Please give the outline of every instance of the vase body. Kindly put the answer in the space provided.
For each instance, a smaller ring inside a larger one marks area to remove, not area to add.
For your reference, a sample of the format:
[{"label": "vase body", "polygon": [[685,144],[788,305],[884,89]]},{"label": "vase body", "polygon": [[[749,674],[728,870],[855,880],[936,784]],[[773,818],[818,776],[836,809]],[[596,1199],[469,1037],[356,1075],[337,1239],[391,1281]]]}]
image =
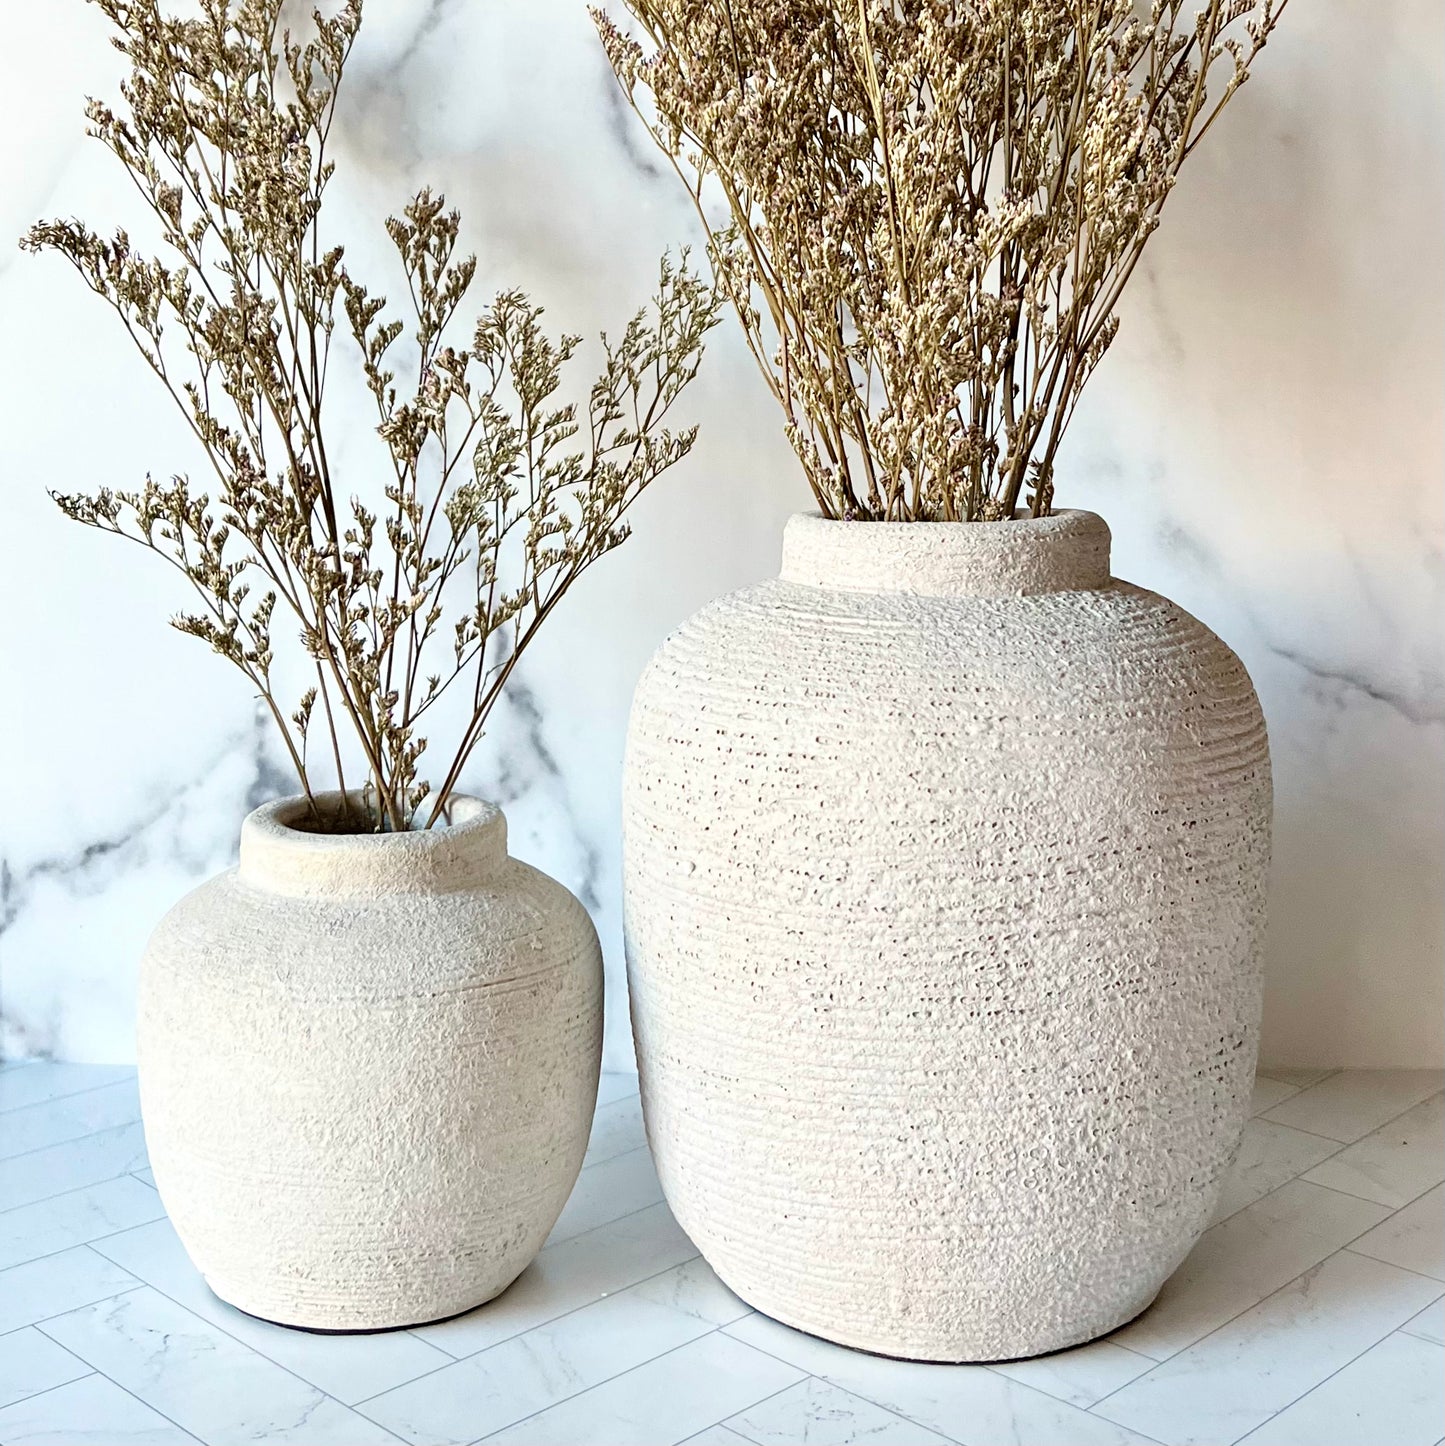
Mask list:
[{"label": "vase body", "polygon": [[258,809],[243,824],[240,865],[187,895],[158,925],[142,963],[138,1033],[140,1087],[147,1143],[158,1190],[186,1250],[217,1295],[246,1312],[278,1323],[320,1330],[377,1330],[422,1323],[472,1309],[505,1289],[539,1251],[577,1178],[588,1136],[600,1068],[602,973],[597,937],[582,905],[557,882],[507,855],[505,820],[496,809],[472,799],[454,800],[451,826],[414,833],[338,836],[302,832],[305,803],[292,799]]},{"label": "vase body", "polygon": [[1007,1359],[1060,1349],[1107,1333],[1143,1310],[1207,1225],[1246,1118],[1257,1045],[1271,790],[1264,722],[1244,666],[1208,629],[1167,600],[1110,577],[1108,528],[1089,513],[997,524],[863,524],[794,517],[785,533],[782,577],[713,602],[666,642],[640,680],[630,724],[624,792],[628,976],[648,1135],[670,1207],[714,1269],[746,1302],[784,1323],[844,1344],[903,1358],[950,1361]]}]

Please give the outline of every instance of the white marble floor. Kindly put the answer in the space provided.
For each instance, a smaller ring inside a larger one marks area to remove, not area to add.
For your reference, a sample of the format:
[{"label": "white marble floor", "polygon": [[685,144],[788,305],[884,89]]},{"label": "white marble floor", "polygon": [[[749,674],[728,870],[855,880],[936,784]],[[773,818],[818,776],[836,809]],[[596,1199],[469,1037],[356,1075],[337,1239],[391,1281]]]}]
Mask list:
[{"label": "white marble floor", "polygon": [[871,1443],[877,1446],[1086,1446],[1151,1442],[1169,1446],[1431,1446],[1445,1436],[1445,1084],[1439,1071],[1271,1073],[1258,1078],[1254,1116],[1216,1221],[1150,1312],[1106,1341],[1043,1359],[991,1367],[900,1364],[830,1346],[760,1317],[720,1285],[666,1211],[644,1143],[634,1080],[606,1076],[586,1169],[541,1259],[499,1301],[446,1325],[370,1337],[321,1337],[265,1326],[211,1297],[183,1255],[150,1181],[132,1070],[37,1063],[0,1068],[0,1443],[103,1446],[184,1443],[506,1443],[718,1446]]}]

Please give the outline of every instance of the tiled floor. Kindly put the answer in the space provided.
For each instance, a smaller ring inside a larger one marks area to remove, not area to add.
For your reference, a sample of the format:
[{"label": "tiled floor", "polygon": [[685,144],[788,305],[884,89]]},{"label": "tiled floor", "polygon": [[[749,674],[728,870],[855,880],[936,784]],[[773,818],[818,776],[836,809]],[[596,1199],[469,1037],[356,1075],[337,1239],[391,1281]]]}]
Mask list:
[{"label": "tiled floor", "polygon": [[265,1326],[211,1297],[182,1253],[150,1181],[131,1070],[43,1064],[0,1069],[0,1443],[216,1443],[501,1443],[732,1446],[868,1442],[878,1446],[1086,1446],[1129,1443],[1288,1446],[1431,1446],[1445,1436],[1445,1083],[1438,1071],[1261,1075],[1241,1155],[1215,1223],[1148,1314],[1105,1341],[1047,1358],[993,1367],[908,1365],[851,1352],[796,1333],[752,1312],[717,1281],[666,1211],[644,1144],[634,1080],[606,1076],[586,1169],[546,1251],[506,1296],[463,1319],[414,1331],[364,1337],[321,1337]]}]

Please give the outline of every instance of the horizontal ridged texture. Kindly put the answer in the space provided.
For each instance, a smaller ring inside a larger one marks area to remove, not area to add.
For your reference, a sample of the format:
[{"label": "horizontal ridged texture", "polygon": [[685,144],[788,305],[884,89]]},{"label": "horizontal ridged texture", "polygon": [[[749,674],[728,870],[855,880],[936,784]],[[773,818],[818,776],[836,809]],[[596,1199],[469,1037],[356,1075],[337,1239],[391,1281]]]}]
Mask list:
[{"label": "horizontal ridged texture", "polygon": [[533,1260],[566,1201],[584,1155],[600,1068],[602,973],[597,937],[583,907],[559,883],[507,856],[502,815],[467,801],[462,824],[423,840],[407,835],[353,839],[356,867],[346,867],[347,840],[296,833],[254,814],[243,836],[242,866],[193,891],[166,916],[148,945],[141,976],[139,1040],[142,1105],[151,1163],[164,1203],[192,1259],[217,1294],[246,1312],[291,1325],[340,1331],[419,1324],[470,1309],[502,1291]]},{"label": "horizontal ridged texture", "polygon": [[[1055,1350],[1104,1333],[1143,1310],[1206,1225],[1241,1132],[1256,1051],[1271,787],[1263,719],[1244,667],[1211,632],[1170,602],[1125,583],[1028,592],[986,550],[933,567],[959,594],[919,595],[917,558],[891,580],[872,555],[860,589],[835,538],[826,541],[838,588],[776,580],[718,600],[665,643],[639,684],[630,727],[624,792],[627,959],[648,1132],[670,1206],[714,1268],[746,1301],[780,1320],[845,1344],[919,1360],[997,1359]],[[1102,521],[1052,530],[1050,547],[1096,549]],[[808,536],[851,528],[847,543],[916,524],[808,524]],[[1095,564],[1066,554],[1030,570],[1068,581]],[[789,529],[790,571],[808,540]],[[1003,540],[1032,523],[981,527]]]}]

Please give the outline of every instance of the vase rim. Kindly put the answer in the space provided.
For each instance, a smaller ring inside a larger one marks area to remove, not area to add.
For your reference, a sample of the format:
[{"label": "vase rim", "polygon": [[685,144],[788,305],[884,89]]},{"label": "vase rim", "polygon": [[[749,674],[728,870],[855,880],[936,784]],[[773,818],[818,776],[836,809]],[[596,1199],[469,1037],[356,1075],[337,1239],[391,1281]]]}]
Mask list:
[{"label": "vase rim", "polygon": [[[430,828],[391,832],[324,833],[298,827],[295,822],[310,809],[306,795],[293,795],[265,803],[246,816],[241,829],[239,876],[242,881],[268,892],[297,896],[333,896],[386,893],[434,894],[475,886],[507,859],[506,818],[499,807],[472,795],[454,794],[449,802],[450,822]],[[313,794],[319,807],[339,807],[344,797],[338,790]],[[362,794],[352,790],[348,797],[359,802]]]},{"label": "vase rim", "polygon": [[1081,519],[1103,523],[1102,516],[1087,509],[1057,508],[1046,515],[1035,517],[1022,510],[1016,511],[1012,518],[994,520],[952,521],[928,519],[887,519],[865,518],[845,519],[825,517],[816,509],[794,513],[790,518],[801,518],[825,525],[852,528],[863,526],[972,530],[992,528],[1004,523],[1011,524],[1010,531],[1016,526],[1045,533],[1071,530],[1079,526]]},{"label": "vase rim", "polygon": [[1099,589],[1110,583],[1110,531],[1102,516],[1079,509],[1061,509],[1045,517],[1016,517],[1005,523],[967,522],[880,522],[869,524],[826,518],[816,512],[793,514],[784,527],[781,581],[845,591],[894,592],[926,596],[1003,596]]}]

